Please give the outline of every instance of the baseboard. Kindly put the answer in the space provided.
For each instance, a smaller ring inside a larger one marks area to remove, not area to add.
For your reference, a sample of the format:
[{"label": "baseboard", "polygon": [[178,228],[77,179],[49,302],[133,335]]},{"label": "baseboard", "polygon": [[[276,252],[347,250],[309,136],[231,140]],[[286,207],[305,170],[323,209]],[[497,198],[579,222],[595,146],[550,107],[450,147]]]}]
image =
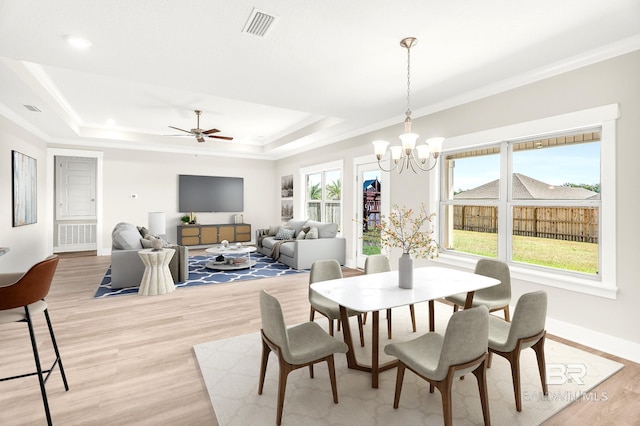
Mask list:
[{"label": "baseboard", "polygon": [[548,333],[555,335],[586,346],[632,361],[636,363],[640,363],[640,344],[603,333],[551,318],[547,318],[546,323],[546,328]]}]

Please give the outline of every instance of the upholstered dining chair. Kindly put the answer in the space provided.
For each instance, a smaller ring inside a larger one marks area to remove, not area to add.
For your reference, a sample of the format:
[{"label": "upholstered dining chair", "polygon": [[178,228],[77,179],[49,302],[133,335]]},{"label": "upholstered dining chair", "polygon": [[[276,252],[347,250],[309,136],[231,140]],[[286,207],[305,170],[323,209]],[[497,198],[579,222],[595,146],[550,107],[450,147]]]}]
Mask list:
[{"label": "upholstered dining chair", "polygon": [[517,302],[511,324],[492,315],[489,320],[489,337],[488,341],[489,355],[488,366],[491,365],[492,354],[497,354],[507,359],[510,363],[517,411],[522,411],[520,369],[520,354],[522,350],[531,347],[535,352],[544,395],[548,394],[545,372],[546,368],[544,349],[545,335],[546,337],[545,325],[547,306],[547,293],[541,290],[535,292],[523,294]]},{"label": "upholstered dining chair", "polygon": [[[511,284],[510,271],[508,265],[504,262],[492,259],[481,259],[477,262],[474,273],[497,279],[502,282],[498,285],[476,291],[473,298],[473,307],[484,305],[492,312],[502,310],[504,311],[504,319],[508,322],[510,319],[509,304],[511,300]],[[454,304],[454,312],[457,312],[459,306],[464,306],[466,299],[466,293],[462,293],[449,296],[444,299]]]},{"label": "upholstered dining chair", "polygon": [[262,395],[268,359],[270,352],[274,351],[278,357],[279,363],[278,399],[276,423],[281,424],[286,386],[287,376],[292,371],[306,366],[310,367],[311,378],[313,378],[313,364],[327,361],[334,403],[338,403],[334,358],[334,353],[347,353],[348,345],[330,336],[315,322],[309,322],[300,324],[287,329],[279,301],[263,289],[260,294],[260,305],[262,324],[262,356],[258,394]]},{"label": "upholstered dining chair", "polygon": [[[339,305],[314,291],[309,286],[310,317],[310,321],[314,321],[315,312],[318,312],[329,319],[329,335],[334,336],[334,320],[338,320],[338,332],[340,329],[340,314]],[[312,265],[309,278],[309,285],[317,282],[343,278],[342,270],[338,261],[333,259],[315,261]],[[364,347],[364,337],[362,313],[348,309],[347,312],[349,317],[357,316],[361,346]]]},{"label": "upholstered dining chair", "polygon": [[[51,416],[45,386],[46,382],[56,366],[58,367],[64,384],[65,390],[69,389],[48,311],[48,306],[44,299],[47,295],[59,261],[58,255],[54,255],[34,265],[25,274],[17,273],[0,274],[0,324],[18,322],[23,322],[27,324],[36,368],[36,372],[26,373],[0,379],[2,381],[37,375],[48,425],[52,424]],[[33,325],[33,314],[44,313],[56,358],[49,369],[42,368]]]},{"label": "upholstered dining chair", "polygon": [[444,335],[431,332],[410,341],[388,344],[384,350],[387,354],[398,358],[398,367],[393,407],[398,409],[405,369],[409,369],[429,383],[430,393],[437,387],[442,397],[444,426],[452,425],[452,411],[451,388],[455,378],[471,372],[475,375],[477,379],[485,426],[490,424],[489,404],[487,395],[486,366],[488,331],[488,309],[484,306],[477,307],[454,313],[450,319]]},{"label": "upholstered dining chair", "polygon": [[[367,256],[364,267],[365,274],[369,274],[387,272],[391,271],[390,263],[388,257],[382,254],[376,254]],[[392,339],[392,310],[388,308],[386,312],[387,320],[387,325],[388,339]],[[416,325],[414,304],[410,304],[409,307],[413,332],[416,332]],[[366,323],[366,312],[364,315],[363,322]]]}]

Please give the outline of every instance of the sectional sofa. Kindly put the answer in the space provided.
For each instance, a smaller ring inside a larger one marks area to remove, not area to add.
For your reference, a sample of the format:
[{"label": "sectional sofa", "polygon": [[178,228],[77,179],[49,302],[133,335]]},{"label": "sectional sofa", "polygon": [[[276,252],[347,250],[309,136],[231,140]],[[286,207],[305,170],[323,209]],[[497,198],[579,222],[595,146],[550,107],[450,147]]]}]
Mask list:
[{"label": "sectional sofa", "polygon": [[299,220],[291,219],[284,225],[277,225],[257,230],[257,251],[270,257],[295,269],[310,269],[312,264],[317,260],[326,259],[335,259],[344,266],[346,255],[346,239],[337,235],[338,225],[334,223],[328,223],[309,220]]}]

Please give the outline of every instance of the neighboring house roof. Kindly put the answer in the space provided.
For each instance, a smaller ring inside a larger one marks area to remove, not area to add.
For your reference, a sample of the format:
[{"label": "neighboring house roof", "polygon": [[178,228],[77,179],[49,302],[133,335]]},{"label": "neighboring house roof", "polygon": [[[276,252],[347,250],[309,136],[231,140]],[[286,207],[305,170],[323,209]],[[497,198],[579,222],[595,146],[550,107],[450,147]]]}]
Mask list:
[{"label": "neighboring house roof", "polygon": [[[554,186],[518,173],[513,173],[513,195],[515,199],[574,199],[578,200],[593,199],[600,199],[600,194],[583,188],[564,186]],[[467,199],[497,199],[499,194],[499,179],[455,195],[454,198]]]}]

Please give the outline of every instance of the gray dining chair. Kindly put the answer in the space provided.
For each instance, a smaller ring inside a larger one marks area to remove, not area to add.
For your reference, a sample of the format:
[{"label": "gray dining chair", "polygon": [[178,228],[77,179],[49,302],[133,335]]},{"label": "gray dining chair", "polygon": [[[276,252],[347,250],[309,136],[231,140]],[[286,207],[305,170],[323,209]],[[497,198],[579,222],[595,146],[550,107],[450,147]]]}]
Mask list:
[{"label": "gray dining chair", "polygon": [[477,307],[454,313],[450,319],[444,335],[434,332],[430,332],[410,341],[390,344],[386,345],[384,350],[388,355],[395,356],[398,360],[398,366],[394,400],[394,408],[398,409],[405,369],[409,369],[429,383],[430,394],[436,386],[442,395],[443,417],[445,426],[452,425],[452,411],[451,388],[455,378],[472,372],[477,380],[485,426],[490,424],[489,404],[487,392],[486,373],[487,344],[488,340],[488,309],[484,306]]},{"label": "gray dining chair", "polygon": [[517,411],[522,411],[520,368],[520,357],[521,351],[530,347],[535,351],[544,395],[548,394],[545,372],[546,366],[544,351],[544,345],[546,333],[545,326],[547,306],[547,293],[541,290],[535,292],[524,294],[520,297],[516,305],[512,323],[493,316],[489,317],[489,337],[488,342],[489,354],[488,367],[491,365],[492,354],[497,354],[507,359],[510,363]]},{"label": "gray dining chair", "polygon": [[[365,274],[371,274],[376,273],[389,272],[391,269],[390,263],[388,257],[382,254],[376,254],[367,256],[364,267]],[[386,309],[388,339],[392,339],[392,309]],[[414,304],[410,304],[409,307],[413,332],[416,332],[416,325]],[[363,323],[366,323],[367,316],[365,312],[363,319]]]},{"label": "gray dining chair", "polygon": [[[504,262],[492,259],[481,259],[477,262],[474,273],[497,279],[502,282],[498,285],[476,291],[474,294],[472,307],[476,307],[482,305],[486,306],[490,312],[504,310],[504,319],[510,322],[509,304],[511,300],[511,284],[510,271],[508,265]],[[454,312],[465,305],[466,297],[466,292],[445,297],[444,299],[454,304]]]},{"label": "gray dining chair", "polygon": [[[309,287],[310,317],[310,321],[314,321],[315,312],[318,312],[329,319],[329,335],[334,336],[334,320],[338,320],[338,332],[341,326],[339,305],[333,301],[321,295]],[[318,282],[343,278],[341,266],[337,260],[333,259],[315,261],[312,265],[309,278],[309,285]],[[364,337],[362,313],[349,309],[347,311],[349,317],[356,316],[358,323],[361,347],[364,347]]]},{"label": "gray dining chair", "polygon": [[273,351],[278,356],[279,364],[278,395],[276,423],[281,425],[287,377],[290,372],[309,365],[311,378],[313,378],[313,365],[320,362],[327,362],[334,403],[338,403],[334,358],[334,353],[346,353],[348,349],[347,345],[339,340],[330,336],[317,324],[313,322],[307,322],[288,328],[286,327],[280,303],[275,297],[262,290],[260,294],[260,307],[262,323],[261,335],[262,339],[262,354],[258,394],[262,395],[264,384],[269,354]]}]

